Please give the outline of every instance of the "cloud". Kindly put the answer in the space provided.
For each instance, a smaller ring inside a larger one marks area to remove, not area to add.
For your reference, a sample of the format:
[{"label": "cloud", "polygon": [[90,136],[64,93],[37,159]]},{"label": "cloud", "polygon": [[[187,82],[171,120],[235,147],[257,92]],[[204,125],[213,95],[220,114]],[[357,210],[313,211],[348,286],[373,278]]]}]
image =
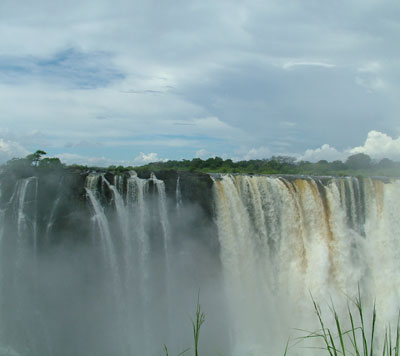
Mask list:
[{"label": "cloud", "polygon": [[158,162],[162,161],[163,162],[168,161],[168,159],[159,158],[157,153],[150,153],[146,154],[142,152],[140,152],[139,156],[137,156],[134,160],[135,164],[145,164],[153,162]]},{"label": "cloud", "polygon": [[[88,157],[128,157],[151,151],[172,159],[190,158],[194,151],[205,148],[221,157],[225,153],[231,157],[243,146],[243,154],[268,146],[272,155],[285,149],[299,155],[310,147],[320,147],[327,142],[341,153],[346,147],[354,147],[364,139],[367,132],[375,129],[393,135],[399,124],[394,114],[400,111],[400,49],[392,44],[398,40],[395,26],[399,11],[393,2],[359,1],[352,3],[341,1],[333,3],[307,2],[196,0],[178,3],[157,3],[143,0],[88,0],[83,3],[76,0],[61,8],[53,1],[2,0],[0,13],[0,97],[2,98],[1,126],[10,129],[8,138],[29,147],[57,152],[85,153]],[[13,137],[37,130],[43,133],[30,147]],[[64,147],[72,142],[93,142],[90,150],[84,145]]]},{"label": "cloud", "polygon": [[335,64],[322,62],[316,61],[288,61],[284,63],[283,62],[282,68],[286,70],[289,70],[296,67],[301,66],[316,67],[329,68],[333,68],[337,66]]},{"label": "cloud", "polygon": [[91,166],[103,167],[107,167],[111,165],[125,165],[123,166],[129,165],[127,161],[113,160],[103,156],[88,156],[70,153],[61,153],[56,155],[60,159],[62,163],[71,164],[75,164]]},{"label": "cloud", "polygon": [[255,148],[252,148],[248,150],[247,151],[243,148],[239,150],[238,151],[239,154],[233,158],[234,161],[245,160],[260,159],[269,158],[272,154],[270,148],[263,146]]},{"label": "cloud", "polygon": [[385,89],[386,85],[384,81],[381,78],[373,76],[367,76],[363,77],[357,76],[355,79],[356,84],[367,89],[367,92],[372,93],[372,92],[380,90]]},{"label": "cloud", "polygon": [[371,61],[373,62],[368,62],[364,64],[357,69],[360,72],[372,73],[376,74],[378,73],[382,70],[382,66],[379,62],[375,61]]},{"label": "cloud", "polygon": [[4,163],[4,162],[13,158],[19,158],[24,157],[29,154],[29,151],[24,148],[23,146],[16,142],[11,141],[0,138],[0,163]]},{"label": "cloud", "polygon": [[372,129],[368,134],[367,138],[362,146],[359,146],[351,148],[347,148],[343,150],[339,150],[327,144],[323,144],[320,148],[314,149],[307,149],[303,154],[298,156],[298,160],[303,160],[315,162],[321,160],[326,160],[330,161],[337,160],[344,160],[349,156],[353,154],[362,153],[369,155],[371,158],[376,159],[388,158],[396,161],[400,161],[400,136],[396,139],[384,133]]},{"label": "cloud", "polygon": [[194,118],[182,120],[168,120],[165,122],[175,126],[175,131],[188,136],[197,136],[201,135],[204,136],[224,139],[225,138],[242,138],[246,135],[244,131],[225,122],[218,117],[214,116],[208,116],[206,117]]},{"label": "cloud", "polygon": [[345,152],[341,152],[336,149],[337,148],[332,147],[328,144],[323,144],[320,148],[314,149],[307,149],[304,153],[304,154],[299,157],[298,160],[302,160],[307,161],[316,162],[320,160],[334,161],[335,160],[343,160],[347,158],[348,154]]},{"label": "cloud", "polygon": [[369,132],[366,140],[363,146],[358,146],[351,149],[349,151],[351,154],[362,153],[368,154],[372,158],[379,159],[384,158],[388,158],[394,160],[400,161],[400,136],[396,139],[384,133],[373,130]]},{"label": "cloud", "polygon": [[205,149],[201,149],[197,151],[196,150],[195,157],[196,158],[200,158],[202,159],[210,157],[214,157],[216,155],[213,155]]},{"label": "cloud", "polygon": [[48,57],[44,58],[29,56],[20,57],[16,56],[0,56],[0,78],[3,83],[8,83],[12,85],[26,85],[27,81],[46,82],[51,83],[57,86],[63,85],[69,88],[77,88],[90,89],[108,86],[114,81],[124,79],[124,75],[115,68],[111,62],[110,54],[105,52],[84,52],[71,48],[56,53]]}]

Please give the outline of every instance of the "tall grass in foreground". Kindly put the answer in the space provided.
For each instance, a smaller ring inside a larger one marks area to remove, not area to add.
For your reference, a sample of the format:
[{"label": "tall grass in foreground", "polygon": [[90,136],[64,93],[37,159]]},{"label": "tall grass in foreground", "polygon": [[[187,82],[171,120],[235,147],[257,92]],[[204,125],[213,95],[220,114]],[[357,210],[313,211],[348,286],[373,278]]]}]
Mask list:
[{"label": "tall grass in foreground", "polygon": [[[200,292],[198,295],[195,316],[195,320],[191,319],[193,332],[194,350],[194,356],[199,356],[199,345],[200,331],[201,327],[205,320],[205,313],[201,310],[200,299]],[[164,352],[165,356],[169,356],[169,352],[167,347],[164,343]],[[176,355],[176,356],[180,356],[184,354],[192,348],[188,348]]]},{"label": "tall grass in foreground", "polygon": [[[369,316],[371,323],[367,323],[367,316],[364,310],[359,290],[357,298],[352,302],[356,309],[352,312],[350,305],[348,303],[348,320],[345,320],[339,316],[333,304],[330,309],[334,320],[334,326],[331,328],[326,326],[320,307],[312,297],[312,300],[320,327],[319,331],[307,333],[309,334],[299,339],[306,339],[315,338],[321,340],[323,345],[320,349],[331,356],[345,355],[364,356],[400,356],[400,314],[398,317],[395,332],[396,336],[394,340],[391,326],[385,327],[383,338],[383,345],[379,349],[376,345],[377,334],[376,329],[376,324],[377,316],[375,304],[373,305],[372,315]],[[347,331],[343,327],[344,322],[349,322],[350,327]],[[288,355],[288,347],[287,345],[284,355]]]},{"label": "tall grass in foreground", "polygon": [[[320,329],[314,332],[307,332],[308,335],[298,338],[298,341],[303,341],[309,339],[317,339],[322,341],[322,346],[317,348],[319,350],[330,356],[348,355],[349,356],[400,356],[400,312],[398,316],[396,328],[394,332],[396,336],[393,339],[393,333],[390,326],[385,328],[383,338],[383,344],[379,351],[376,341],[377,338],[376,325],[377,316],[375,304],[374,304],[370,318],[371,323],[369,324],[367,319],[359,290],[358,295],[353,302],[355,309],[353,312],[349,302],[347,308],[348,314],[346,319],[339,316],[333,304],[330,307],[334,321],[333,328],[326,326],[326,320],[323,318],[321,309],[317,302],[311,297],[315,312],[319,323]],[[195,356],[199,356],[199,344],[200,330],[205,320],[205,315],[201,308],[198,295],[194,321],[192,318],[193,339],[194,343],[193,351]],[[292,348],[288,340],[284,352],[284,356],[289,356],[289,350]],[[164,352],[165,356],[169,356],[168,348],[164,344]],[[175,356],[180,356],[192,349],[188,348]],[[343,325],[346,321],[350,327],[346,330]],[[265,356],[275,356],[266,354]],[[298,345],[297,341],[294,346]]]}]

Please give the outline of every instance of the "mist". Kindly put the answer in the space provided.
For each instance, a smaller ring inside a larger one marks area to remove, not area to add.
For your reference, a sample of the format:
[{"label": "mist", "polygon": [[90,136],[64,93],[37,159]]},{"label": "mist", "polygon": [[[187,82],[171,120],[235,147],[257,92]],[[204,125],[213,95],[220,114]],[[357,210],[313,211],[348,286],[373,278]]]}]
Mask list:
[{"label": "mist", "polygon": [[[394,178],[316,177],[219,174],[167,171],[114,174],[106,170],[89,171],[71,167],[50,170],[31,167],[23,169],[3,169],[0,178],[0,355],[28,356],[131,355],[161,355],[165,344],[172,356],[193,347],[192,323],[198,299],[207,318],[201,330],[200,354],[247,355],[270,355],[283,354],[286,342],[305,335],[297,329],[313,331],[319,329],[310,294],[328,316],[332,301],[339,315],[346,315],[348,305],[360,290],[366,306],[377,305],[379,330],[389,323],[394,323],[400,303],[397,287],[400,282],[397,271],[400,266],[398,235],[400,229],[397,206],[400,190],[399,180]],[[296,355],[313,355],[311,348],[292,349]]]},{"label": "mist", "polygon": [[1,176],[1,294],[1,355],[132,355],[136,354],[159,355],[166,344],[171,353],[177,354],[192,345],[192,324],[198,296],[202,307],[207,311],[207,321],[203,336],[207,342],[202,345],[204,352],[227,352],[227,334],[223,327],[226,316],[215,225],[198,203],[189,203],[183,195],[179,203],[166,196],[164,183],[154,178],[125,177],[125,186],[118,186],[118,176],[111,183],[101,173],[53,173],[40,176],[20,177],[5,175]]}]

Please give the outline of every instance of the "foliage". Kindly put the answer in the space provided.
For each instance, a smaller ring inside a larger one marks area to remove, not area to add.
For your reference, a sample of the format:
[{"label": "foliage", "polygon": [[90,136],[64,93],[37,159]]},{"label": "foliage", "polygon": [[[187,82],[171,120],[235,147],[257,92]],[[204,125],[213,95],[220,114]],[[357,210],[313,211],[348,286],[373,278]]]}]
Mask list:
[{"label": "foliage", "polygon": [[349,329],[345,330],[343,327],[345,320],[339,316],[333,304],[330,309],[333,317],[333,328],[327,327],[326,321],[323,317],[320,306],[312,299],[314,307],[320,327],[318,331],[309,333],[300,339],[318,339],[322,341],[322,345],[321,350],[330,356],[346,355],[367,356],[379,355],[386,356],[399,356],[400,352],[400,316],[398,319],[395,331],[395,339],[393,339],[392,331],[389,326],[384,330],[383,339],[383,344],[379,350],[376,343],[377,335],[376,325],[377,315],[375,305],[373,307],[369,325],[367,322],[359,289],[358,296],[352,303],[355,308],[355,312],[348,304],[348,319]]},{"label": "foliage", "polygon": [[164,162],[155,162],[142,166],[137,167],[127,166],[129,167],[111,165],[107,168],[99,167],[90,167],[83,165],[73,164],[69,166],[65,166],[58,158],[42,158],[47,153],[41,150],[39,150],[23,158],[14,158],[6,163],[6,167],[16,170],[29,172],[33,169],[59,169],[64,168],[78,170],[87,170],[91,169],[118,174],[122,174],[131,170],[142,171],[153,171],[168,170],[213,173],[228,173],[298,175],[333,176],[377,176],[400,177],[400,162],[396,162],[386,158],[378,161],[373,161],[368,155],[361,153],[349,156],[345,162],[338,160],[331,162],[325,160],[321,160],[317,162],[301,161],[296,160],[296,158],[288,156],[273,156],[267,159],[258,159],[237,161],[235,162],[230,159],[225,160],[220,157],[215,157],[204,160],[200,158],[176,160],[172,160]]},{"label": "foliage", "polygon": [[41,160],[40,159],[38,166],[42,168],[59,168],[63,166],[59,158],[45,158]]},{"label": "foliage", "polygon": [[65,168],[65,164],[61,163],[60,159],[55,157],[51,158],[47,157],[42,159],[42,155],[46,155],[46,152],[42,150],[38,150],[33,153],[28,155],[24,158],[14,158],[6,162],[5,168],[13,172],[19,176],[28,176],[37,173],[50,171],[57,170]]},{"label": "foliage", "polygon": [[338,160],[331,162],[323,160],[314,163],[307,161],[296,161],[295,157],[279,156],[274,156],[268,159],[246,160],[234,162],[230,159],[223,160],[219,157],[210,158],[203,160],[199,158],[195,158],[191,160],[172,160],[165,162],[154,162],[134,169],[139,171],[142,170],[150,171],[167,170],[190,171],[213,173],[236,173],[259,174],[278,174],[343,176],[347,175],[360,176],[400,176],[400,162],[395,162],[385,158],[376,162],[372,161],[368,155],[362,154],[351,155],[345,162]]},{"label": "foliage", "polygon": [[199,296],[198,294],[197,306],[195,316],[195,320],[192,320],[193,334],[194,340],[194,344],[195,356],[198,356],[198,346],[200,333],[200,329],[205,320],[205,315],[201,310],[201,308],[199,300]]},{"label": "foliage", "polygon": [[[199,343],[200,331],[201,327],[205,320],[205,314],[202,312],[200,302],[200,293],[198,293],[197,303],[195,315],[195,319],[194,320],[192,319],[193,336],[194,346],[194,356],[199,356]],[[169,356],[169,352],[167,347],[164,343],[164,352],[165,356]],[[180,356],[184,354],[191,349],[189,348],[188,348],[178,354],[177,356]]]},{"label": "foliage", "polygon": [[349,168],[354,169],[366,169],[370,167],[372,162],[371,158],[367,155],[363,153],[357,153],[359,154],[355,154],[348,157],[345,163]]},{"label": "foliage", "polygon": [[30,154],[24,158],[34,166],[38,166],[40,160],[43,155],[46,155],[46,152],[42,150],[38,150],[32,154]]}]

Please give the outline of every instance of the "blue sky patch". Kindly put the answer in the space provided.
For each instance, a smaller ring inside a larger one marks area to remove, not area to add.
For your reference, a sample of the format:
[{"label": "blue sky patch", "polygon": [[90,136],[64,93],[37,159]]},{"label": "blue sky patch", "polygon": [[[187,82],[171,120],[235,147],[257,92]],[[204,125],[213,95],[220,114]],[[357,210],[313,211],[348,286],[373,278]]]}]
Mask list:
[{"label": "blue sky patch", "polygon": [[112,62],[112,56],[105,52],[95,52],[87,53],[72,48],[59,52],[49,58],[39,58],[31,56],[22,57],[0,56],[0,81],[12,84],[24,84],[33,81],[55,83],[73,89],[92,89],[107,86],[113,82],[124,79],[124,74],[116,69]]}]

